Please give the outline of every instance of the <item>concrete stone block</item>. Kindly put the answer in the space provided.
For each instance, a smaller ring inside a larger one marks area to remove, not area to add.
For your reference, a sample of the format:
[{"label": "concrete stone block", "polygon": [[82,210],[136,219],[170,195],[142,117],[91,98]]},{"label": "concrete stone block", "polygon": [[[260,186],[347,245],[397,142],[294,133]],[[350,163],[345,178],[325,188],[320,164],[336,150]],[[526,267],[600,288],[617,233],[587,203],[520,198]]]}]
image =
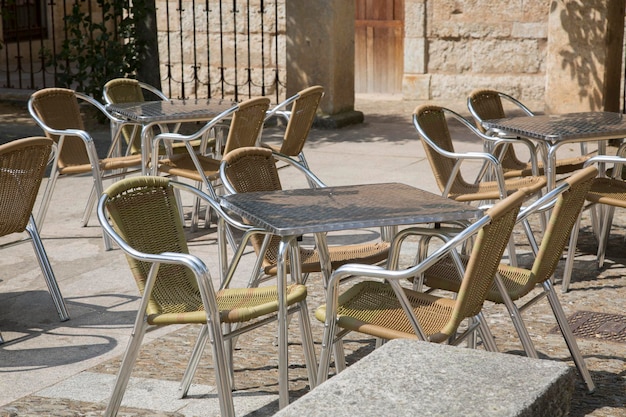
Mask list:
[{"label": "concrete stone block", "polygon": [[533,359],[525,357],[409,340],[393,340],[381,347],[277,413],[276,416],[369,416],[392,415],[396,416],[499,417],[556,417],[567,416],[574,385],[574,370],[561,362]]}]

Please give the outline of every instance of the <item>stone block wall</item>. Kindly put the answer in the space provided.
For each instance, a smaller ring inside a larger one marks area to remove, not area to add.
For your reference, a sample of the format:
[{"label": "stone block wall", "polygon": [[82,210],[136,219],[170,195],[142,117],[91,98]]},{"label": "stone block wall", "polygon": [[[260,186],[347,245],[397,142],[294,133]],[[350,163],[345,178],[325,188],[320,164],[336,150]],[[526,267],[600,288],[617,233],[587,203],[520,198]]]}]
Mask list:
[{"label": "stone block wall", "polygon": [[[275,7],[275,2],[258,0],[227,2],[215,0],[191,2],[183,2],[182,11],[173,0],[156,0],[157,22],[161,66],[160,70],[164,85],[171,97],[233,97],[236,89],[240,99],[249,96],[274,95],[277,87],[275,68],[285,70],[285,23],[284,0]],[[276,55],[277,47],[282,52]],[[266,89],[262,91],[263,84]]]},{"label": "stone block wall", "polygon": [[407,99],[443,100],[464,97],[474,88],[492,88],[502,90],[514,95],[524,101],[542,101],[544,96],[548,21],[550,0],[439,0],[435,1],[415,0],[405,0],[405,66],[403,84],[403,96]]}]

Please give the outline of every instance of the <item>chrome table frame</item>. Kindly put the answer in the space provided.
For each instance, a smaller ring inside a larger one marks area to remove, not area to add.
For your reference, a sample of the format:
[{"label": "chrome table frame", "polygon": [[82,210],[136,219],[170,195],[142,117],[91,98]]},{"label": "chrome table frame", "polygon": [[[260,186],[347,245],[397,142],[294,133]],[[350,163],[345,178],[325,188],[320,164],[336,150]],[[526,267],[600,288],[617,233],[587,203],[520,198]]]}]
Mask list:
[{"label": "chrome table frame", "polygon": [[613,139],[618,139],[626,137],[626,120],[622,113],[604,112],[598,111],[535,116],[513,117],[502,119],[486,120],[482,122],[483,126],[489,133],[497,135],[515,135],[536,141],[546,150],[545,170],[549,190],[554,189],[556,182],[556,153],[559,147],[567,143],[598,141],[598,154],[605,154],[606,141]]},{"label": "chrome table frame", "polygon": [[256,192],[232,194],[222,198],[222,206],[243,217],[253,225],[281,237],[278,259],[279,323],[278,339],[279,345],[279,369],[282,373],[279,377],[279,403],[280,409],[288,404],[287,344],[286,289],[286,254],[290,253],[292,276],[299,282],[299,254],[297,236],[309,233],[314,233],[322,265],[322,270],[326,279],[330,276],[330,261],[325,236],[325,232],[374,227],[475,220],[484,214],[482,210],[408,185],[396,183],[386,183],[306,189],[285,190],[269,192]]},{"label": "chrome table frame", "polygon": [[106,110],[118,117],[125,119],[130,122],[136,123],[142,126],[141,136],[142,140],[142,172],[145,176],[148,172],[148,164],[151,151],[150,133],[153,126],[161,124],[203,121],[210,120],[227,110],[237,105],[237,103],[229,100],[221,99],[188,99],[184,100],[150,101],[143,102],[110,104],[106,105]]}]

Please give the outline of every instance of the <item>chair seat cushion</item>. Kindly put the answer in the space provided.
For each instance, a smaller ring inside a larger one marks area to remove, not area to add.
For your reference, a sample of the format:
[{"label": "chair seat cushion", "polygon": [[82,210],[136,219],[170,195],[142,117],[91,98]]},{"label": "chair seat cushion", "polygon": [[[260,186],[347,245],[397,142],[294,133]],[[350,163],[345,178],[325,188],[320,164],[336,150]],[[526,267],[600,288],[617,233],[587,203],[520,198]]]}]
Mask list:
[{"label": "chair seat cushion", "polygon": [[[331,269],[334,270],[347,263],[377,264],[386,260],[388,256],[390,246],[390,242],[377,242],[364,244],[335,246],[328,246],[331,263]],[[302,266],[302,272],[306,273],[321,272],[321,267],[319,255],[317,250],[302,248],[300,251],[300,258]],[[271,264],[264,267],[264,271],[266,275],[277,275],[277,264]],[[289,263],[287,263],[287,268],[289,272]]]},{"label": "chair seat cushion", "polygon": [[[278,292],[276,286],[265,286],[256,288],[227,289],[217,292],[217,300],[220,313],[220,318],[223,323],[245,322],[278,311]],[[206,313],[200,304],[197,310],[184,312],[159,314],[152,314],[148,316],[148,323],[154,325],[164,325],[182,323],[195,323],[202,324],[206,323]],[[287,286],[287,307],[305,299],[307,294],[306,286],[299,284],[295,284]]]}]

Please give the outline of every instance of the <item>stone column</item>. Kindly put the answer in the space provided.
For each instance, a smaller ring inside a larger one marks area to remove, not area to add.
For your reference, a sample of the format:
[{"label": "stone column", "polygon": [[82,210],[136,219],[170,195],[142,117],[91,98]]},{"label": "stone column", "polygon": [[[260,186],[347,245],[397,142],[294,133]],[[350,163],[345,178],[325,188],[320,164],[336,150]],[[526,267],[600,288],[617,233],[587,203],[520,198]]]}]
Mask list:
[{"label": "stone column", "polygon": [[557,113],[595,110],[619,111],[622,50],[622,43],[624,31],[624,0],[553,0],[550,8],[546,73],[546,113]]},{"label": "stone column", "polygon": [[308,2],[287,0],[285,5],[287,22],[286,33],[287,77],[287,96],[291,96],[302,89],[312,85],[322,85],[326,92],[320,105],[321,115],[315,122],[319,125],[334,128],[363,121],[363,114],[354,110],[354,38],[355,6],[353,1],[337,0],[319,0]]},{"label": "stone column", "polygon": [[430,89],[431,75],[426,73],[426,66],[427,62],[426,51],[426,25],[427,17],[425,0],[405,0],[405,28],[404,51],[404,73],[402,83],[402,91],[404,99],[413,100],[430,100]]}]

